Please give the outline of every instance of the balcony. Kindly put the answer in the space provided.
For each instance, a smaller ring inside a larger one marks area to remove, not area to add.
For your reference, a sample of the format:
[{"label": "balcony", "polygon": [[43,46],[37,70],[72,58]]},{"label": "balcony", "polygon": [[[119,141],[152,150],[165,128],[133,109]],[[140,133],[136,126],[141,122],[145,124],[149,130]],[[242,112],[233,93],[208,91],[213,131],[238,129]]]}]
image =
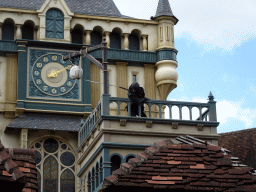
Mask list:
[{"label": "balcony", "polygon": [[[154,124],[172,125],[172,129],[177,129],[178,126],[182,126],[186,132],[191,126],[197,127],[198,131],[202,131],[203,127],[212,127],[216,128],[218,124],[216,116],[216,103],[211,93],[210,93],[209,97],[209,101],[206,103],[190,102],[172,101],[150,100],[146,101],[144,105],[147,117],[141,117],[141,110],[139,105],[139,112],[140,112],[138,117],[132,117],[130,113],[130,101],[128,98],[110,97],[110,95],[102,95],[101,99],[97,106],[87,119],[81,123],[82,127],[79,132],[78,149],[82,149],[86,142],[95,131],[100,124],[105,120],[114,121],[120,122],[120,126],[128,122],[146,123],[147,129]],[[185,119],[181,110],[185,107],[187,107],[189,112],[187,118]],[[177,115],[177,111],[174,115],[174,110],[175,106],[178,110],[178,118]],[[197,108],[198,113],[194,115],[194,108]],[[218,134],[215,132],[209,133],[215,136]],[[124,109],[126,105],[128,108],[128,112]],[[195,115],[199,117],[196,118],[192,118],[196,116]]]}]

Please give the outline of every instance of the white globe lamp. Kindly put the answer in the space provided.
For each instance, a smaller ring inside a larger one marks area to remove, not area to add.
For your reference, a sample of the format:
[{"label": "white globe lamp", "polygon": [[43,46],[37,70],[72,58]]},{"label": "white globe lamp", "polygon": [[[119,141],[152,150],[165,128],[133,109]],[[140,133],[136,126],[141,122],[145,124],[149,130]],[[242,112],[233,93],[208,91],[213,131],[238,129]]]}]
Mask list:
[{"label": "white globe lamp", "polygon": [[80,79],[82,77],[83,73],[83,71],[79,66],[75,65],[73,66],[72,66],[70,70],[69,77],[72,79]]}]

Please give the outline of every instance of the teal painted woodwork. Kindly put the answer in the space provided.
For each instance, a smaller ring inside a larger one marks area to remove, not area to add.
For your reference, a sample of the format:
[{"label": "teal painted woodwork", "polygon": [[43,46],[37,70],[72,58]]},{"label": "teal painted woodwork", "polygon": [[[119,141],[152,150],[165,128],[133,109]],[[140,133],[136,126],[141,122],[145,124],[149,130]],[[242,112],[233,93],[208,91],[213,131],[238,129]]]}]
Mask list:
[{"label": "teal painted woodwork", "polygon": [[1,40],[0,43],[0,52],[16,52],[18,51],[17,44],[16,45],[15,41],[13,41]]},{"label": "teal painted woodwork", "polygon": [[64,39],[64,16],[62,12],[60,10],[56,9],[51,9],[47,11],[46,16],[46,36],[47,38],[51,38]]},{"label": "teal painted woodwork", "polygon": [[[107,59],[111,60],[124,61],[140,62],[145,63],[156,63],[156,53],[154,52],[136,51],[129,50],[115,49],[108,49],[107,54]],[[100,59],[102,58],[102,55],[101,50],[97,50],[99,51],[93,51],[95,52],[91,53],[95,58]]]},{"label": "teal painted woodwork", "polygon": [[22,101],[26,99],[26,92],[27,72],[27,51],[26,42],[23,42],[21,41],[17,43],[16,46],[19,45],[18,50],[19,48],[20,52],[18,52],[18,97],[17,95],[18,100],[22,100]]},{"label": "teal painted woodwork", "polygon": [[172,60],[177,61],[177,51],[173,49],[160,49],[162,50],[158,50],[157,53],[157,62],[163,60]]}]

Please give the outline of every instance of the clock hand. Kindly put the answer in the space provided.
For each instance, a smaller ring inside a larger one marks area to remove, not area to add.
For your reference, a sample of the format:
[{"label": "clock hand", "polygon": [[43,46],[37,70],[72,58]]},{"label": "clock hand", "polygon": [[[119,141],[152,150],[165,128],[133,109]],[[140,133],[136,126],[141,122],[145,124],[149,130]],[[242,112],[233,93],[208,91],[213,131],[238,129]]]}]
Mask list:
[{"label": "clock hand", "polygon": [[57,77],[57,74],[55,70],[52,70],[48,76],[48,78],[52,78]]},{"label": "clock hand", "polygon": [[58,74],[66,70],[68,67],[66,67],[56,72],[56,74]]},{"label": "clock hand", "polygon": [[48,78],[54,78],[58,76],[58,74],[64,71],[68,68],[70,67],[66,67],[58,71],[52,70],[50,74],[49,73]]}]

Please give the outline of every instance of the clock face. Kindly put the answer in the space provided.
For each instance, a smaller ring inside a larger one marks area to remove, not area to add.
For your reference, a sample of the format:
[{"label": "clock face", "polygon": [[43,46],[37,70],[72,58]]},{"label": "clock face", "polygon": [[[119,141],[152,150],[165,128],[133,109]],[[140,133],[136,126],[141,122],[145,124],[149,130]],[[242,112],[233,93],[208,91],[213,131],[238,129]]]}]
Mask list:
[{"label": "clock face", "polygon": [[69,71],[72,66],[72,62],[70,60],[64,61],[62,60],[63,53],[47,51],[36,52],[35,49],[29,52],[34,52],[36,57],[38,58],[30,59],[29,73],[29,96],[45,98],[46,99],[70,99],[74,100],[75,99],[79,99],[79,80],[72,80],[69,76]]}]

